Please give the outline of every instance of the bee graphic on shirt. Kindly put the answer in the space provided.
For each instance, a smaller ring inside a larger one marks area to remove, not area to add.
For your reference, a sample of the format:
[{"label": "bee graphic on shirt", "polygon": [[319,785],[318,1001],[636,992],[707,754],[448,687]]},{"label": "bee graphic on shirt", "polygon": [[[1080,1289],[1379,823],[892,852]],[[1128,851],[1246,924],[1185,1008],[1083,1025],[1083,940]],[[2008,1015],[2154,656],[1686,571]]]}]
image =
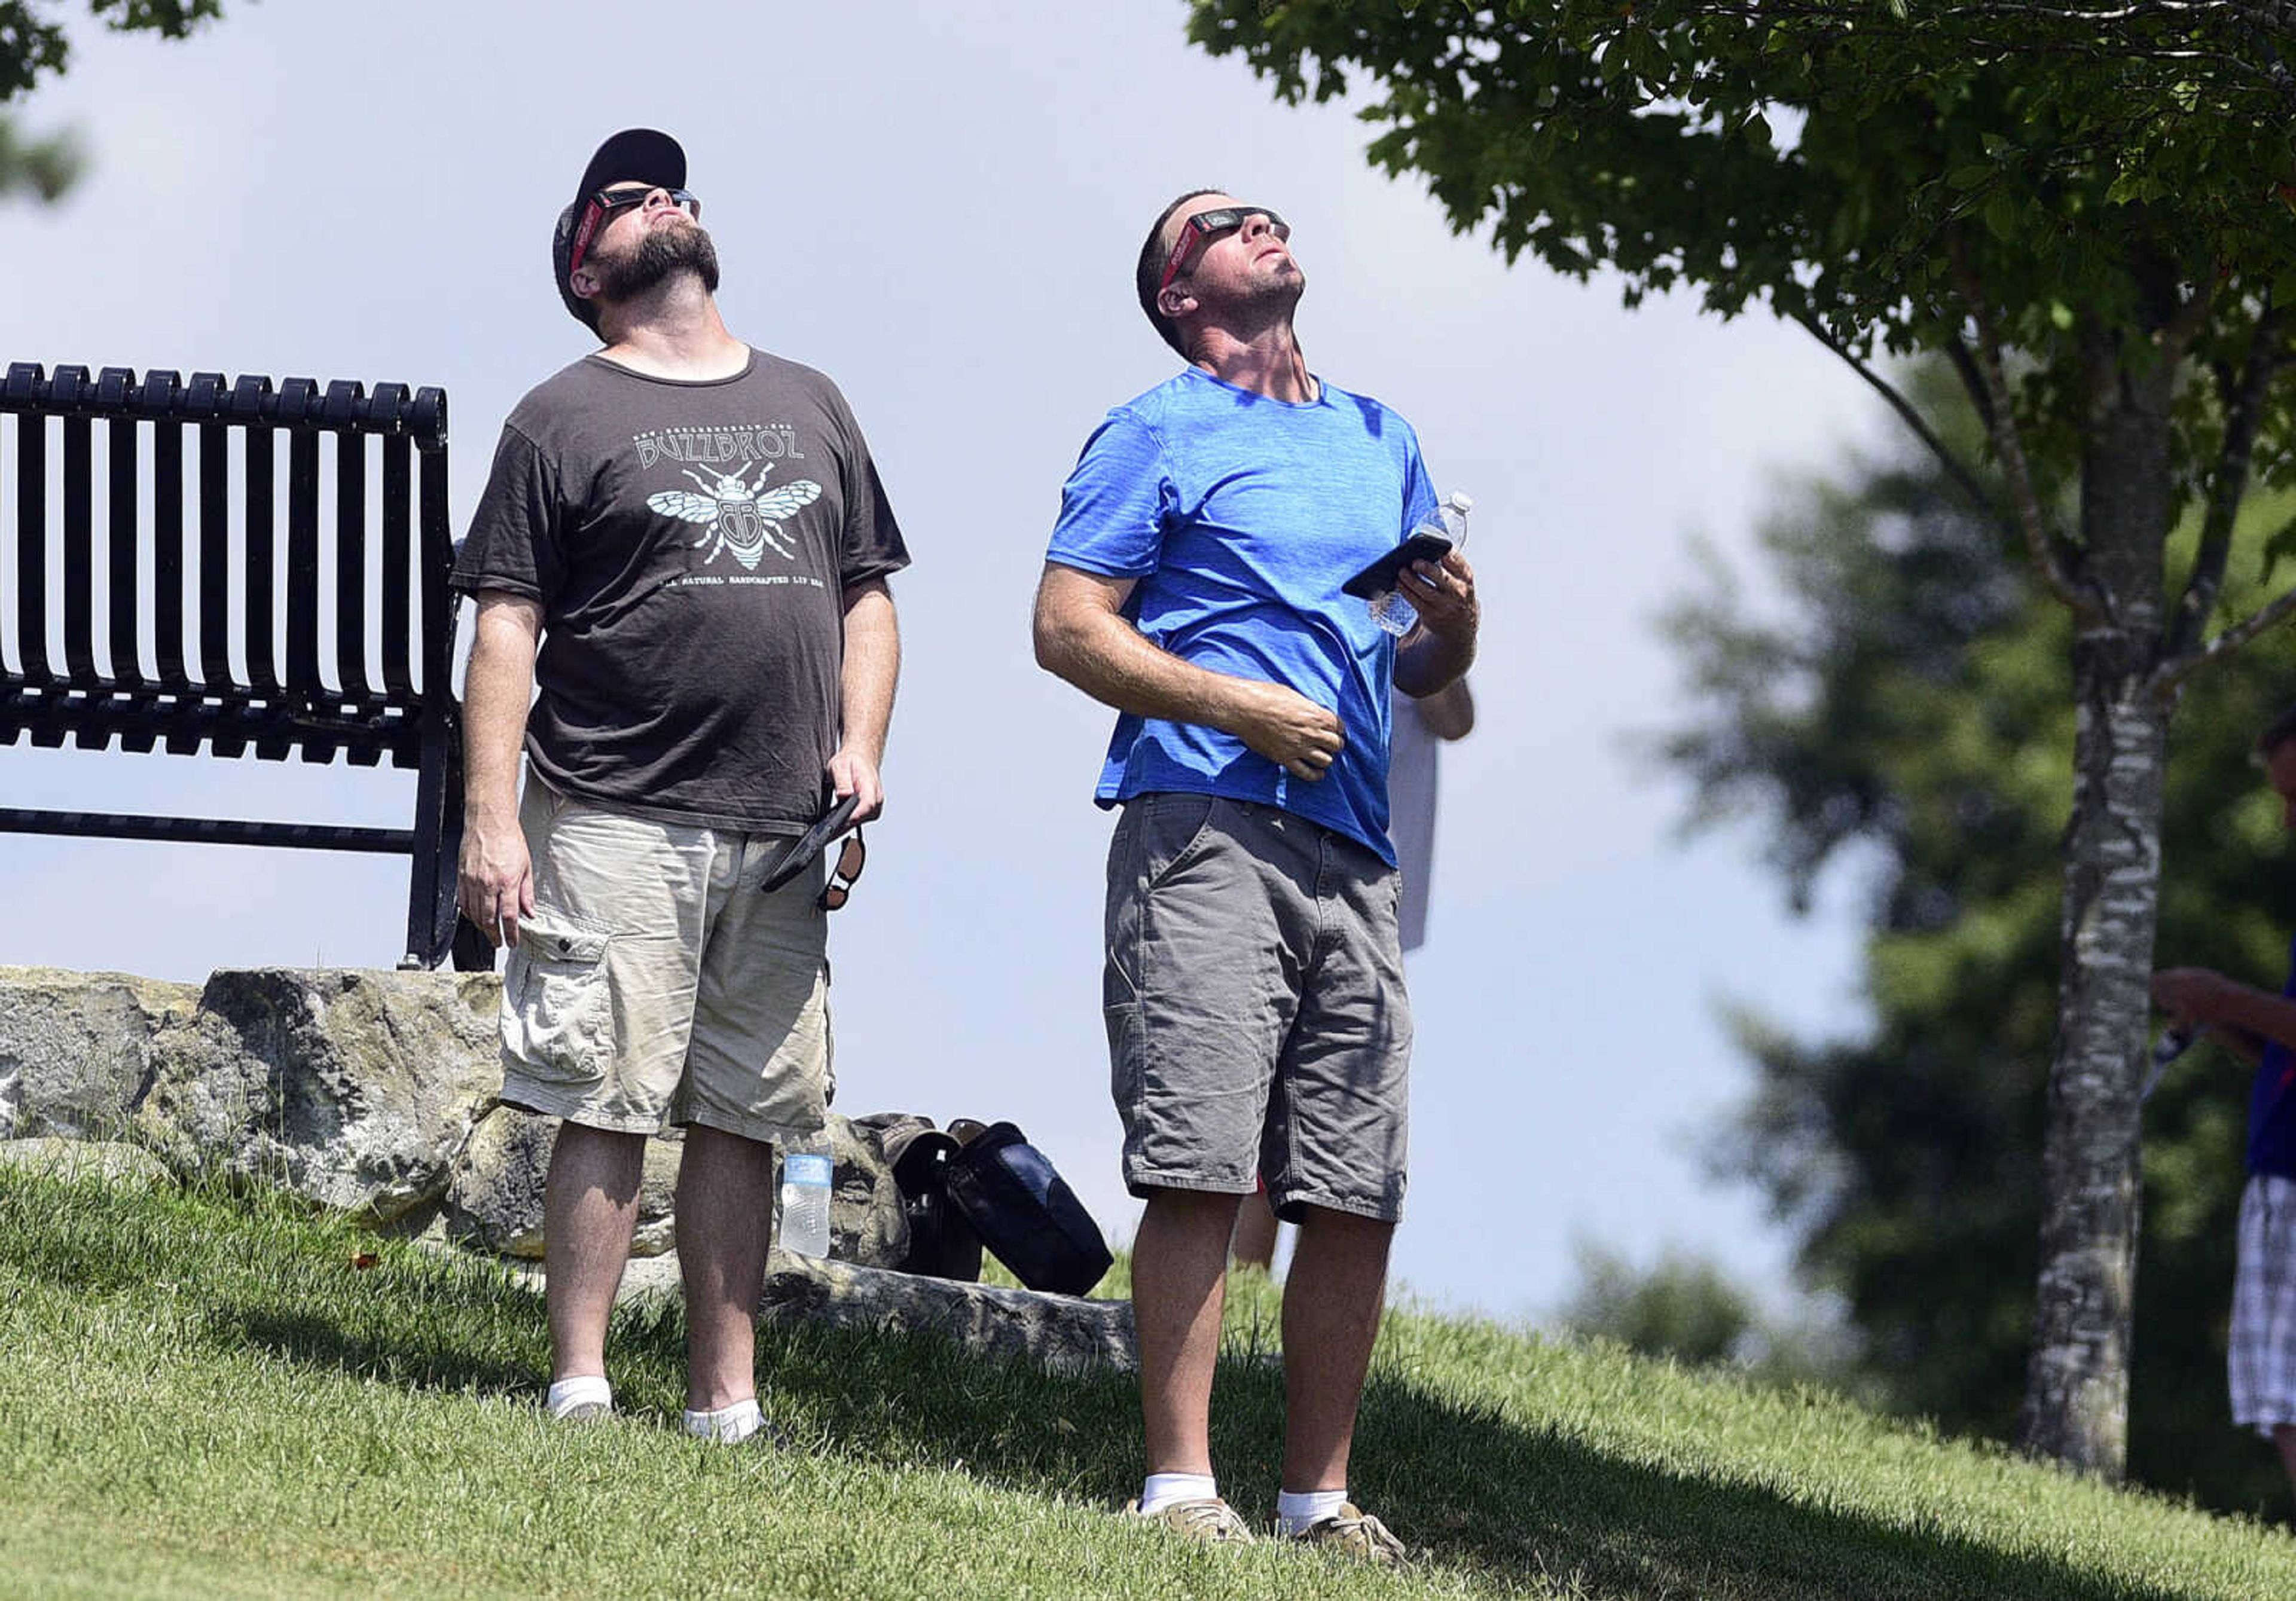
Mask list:
[{"label": "bee graphic on shirt", "polygon": [[769,462],[758,470],[754,483],[747,476],[751,464],[746,462],[731,474],[685,472],[701,489],[701,494],[681,489],[662,491],[649,497],[646,505],[653,511],[687,521],[711,525],[693,545],[710,546],[702,562],[707,566],[723,550],[730,551],[745,570],[755,570],[768,545],[784,559],[795,559],[795,546],[785,540],[780,523],[820,497],[822,486],[810,480],[795,480],[767,492],[763,487],[775,464]]}]

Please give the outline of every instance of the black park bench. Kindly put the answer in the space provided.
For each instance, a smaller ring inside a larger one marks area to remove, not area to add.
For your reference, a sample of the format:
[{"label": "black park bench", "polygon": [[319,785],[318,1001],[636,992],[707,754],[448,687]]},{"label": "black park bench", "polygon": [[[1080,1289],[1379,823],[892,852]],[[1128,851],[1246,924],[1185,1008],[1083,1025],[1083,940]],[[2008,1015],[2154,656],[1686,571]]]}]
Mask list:
[{"label": "black park bench", "polygon": [[13,576],[0,592],[0,743],[237,757],[414,768],[419,774],[411,829],[0,808],[0,831],[390,853],[412,858],[403,966],[491,966],[492,951],[455,913],[455,868],[463,812],[459,711],[450,684],[455,603],[450,592],[446,394],[440,390],[194,373],[186,383],[175,373],[12,364],[0,385],[0,531],[12,528]]}]

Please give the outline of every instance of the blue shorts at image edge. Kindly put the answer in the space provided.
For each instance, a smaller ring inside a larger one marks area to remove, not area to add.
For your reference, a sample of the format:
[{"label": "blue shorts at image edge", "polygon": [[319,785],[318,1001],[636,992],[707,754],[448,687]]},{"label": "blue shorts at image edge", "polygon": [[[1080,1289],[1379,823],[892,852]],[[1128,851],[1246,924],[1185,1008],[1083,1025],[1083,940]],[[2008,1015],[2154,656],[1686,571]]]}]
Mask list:
[{"label": "blue shorts at image edge", "polygon": [[[2268,1174],[2296,1181],[2296,1054],[2277,1042],[2267,1042],[2252,1084],[2247,1151],[2247,1170],[2252,1174]],[[2292,941],[2289,977],[2283,989],[2283,996],[2296,1000],[2296,941]]]}]

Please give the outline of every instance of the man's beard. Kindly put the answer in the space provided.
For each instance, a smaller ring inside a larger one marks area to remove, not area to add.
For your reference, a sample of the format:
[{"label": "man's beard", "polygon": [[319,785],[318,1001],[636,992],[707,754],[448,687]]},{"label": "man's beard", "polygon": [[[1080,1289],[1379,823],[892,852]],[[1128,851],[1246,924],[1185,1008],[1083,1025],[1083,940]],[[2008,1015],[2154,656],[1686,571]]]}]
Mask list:
[{"label": "man's beard", "polygon": [[1255,284],[1248,298],[1256,306],[1273,308],[1288,316],[1302,298],[1306,283],[1305,273],[1294,264],[1290,274],[1264,280]]},{"label": "man's beard", "polygon": [[1226,304],[1249,320],[1288,319],[1302,297],[1306,283],[1305,273],[1294,264],[1288,274],[1253,276],[1234,288],[1227,296]]},{"label": "man's beard", "polygon": [[599,259],[595,264],[602,298],[622,302],[652,291],[677,272],[691,270],[700,278],[706,291],[714,292],[719,283],[719,265],[710,236],[697,225],[689,222],[686,226],[650,228],[633,254],[619,260]]}]

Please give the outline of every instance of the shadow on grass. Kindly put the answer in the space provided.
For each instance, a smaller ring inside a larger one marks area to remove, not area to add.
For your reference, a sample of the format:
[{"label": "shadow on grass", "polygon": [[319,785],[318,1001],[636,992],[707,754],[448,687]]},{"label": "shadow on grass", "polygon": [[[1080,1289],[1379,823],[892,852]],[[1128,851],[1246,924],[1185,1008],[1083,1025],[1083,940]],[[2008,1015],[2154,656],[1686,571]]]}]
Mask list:
[{"label": "shadow on grass", "polygon": [[437,1257],[272,1198],[172,1190],[124,1198],[100,1186],[57,1183],[42,1189],[21,1178],[0,1175],[0,1272],[46,1283],[81,1299],[152,1297],[186,1311],[209,1348],[266,1351],[284,1359],[398,1383],[480,1392],[535,1391],[546,1359],[541,1298],[499,1270],[474,1260]]},{"label": "shadow on grass", "polygon": [[397,1385],[443,1389],[468,1394],[539,1394],[545,1386],[533,1361],[480,1357],[449,1341],[426,1341],[396,1334],[347,1329],[340,1320],[327,1316],[227,1303],[212,1308],[206,1323],[210,1338],[219,1343],[239,1343],[296,1364],[340,1370],[358,1377]]},{"label": "shadow on grass", "polygon": [[[2051,1557],[2005,1552],[1954,1534],[1820,1506],[1757,1483],[1705,1478],[1618,1457],[1381,1370],[1367,1388],[1358,1433],[1357,1493],[1436,1561],[1510,1588],[1538,1582],[1587,1595],[1814,1601],[1834,1598],[2031,1597],[2035,1601],[2175,1601],[2180,1590],[2099,1578]],[[369,1271],[328,1240],[267,1257],[283,1240],[251,1228],[234,1240],[211,1214],[150,1228],[127,1251],[86,1241],[0,1244],[0,1264],[71,1289],[154,1293],[193,1300],[209,1339],[310,1367],[459,1393],[530,1393],[538,1388],[545,1344],[541,1299],[499,1274],[394,1247]],[[1113,1504],[1137,1479],[1138,1422],[1134,1381],[1119,1373],[1055,1378],[1019,1365],[979,1363],[947,1341],[808,1328],[761,1331],[759,1383],[767,1409],[824,1451],[865,1460],[961,1469],[1001,1487]],[[1265,1362],[1229,1357],[1219,1372],[1213,1451],[1239,1509],[1263,1524],[1272,1514],[1282,1431],[1282,1375]],[[680,1397],[683,1325],[673,1309],[656,1304],[619,1312],[610,1350],[619,1390],[638,1414],[674,1417]]]},{"label": "shadow on grass", "polygon": [[[2181,1592],[2090,1574],[2058,1558],[2007,1551],[1947,1531],[1822,1506],[1759,1483],[1698,1475],[1623,1458],[1550,1429],[1531,1429],[1427,1393],[1403,1379],[1378,1379],[1368,1388],[1357,1438],[1368,1443],[1361,1470],[1362,1496],[1442,1558],[1493,1572],[1532,1574],[1597,1595],[1759,1597],[1769,1601],[1846,1597],[2030,1597],[2043,1601],[2162,1601]],[[1382,1440],[1406,1440],[1399,1448],[1380,1449]]]},{"label": "shadow on grass", "polygon": [[[1623,1459],[1550,1430],[1528,1428],[1391,1374],[1375,1373],[1366,1391],[1358,1430],[1355,1490],[1419,1551],[1511,1587],[1536,1581],[1584,1595],[1811,1601],[1857,1598],[2031,1597],[2033,1601],[2170,1601],[2183,1591],[2096,1577],[2057,1559],[2002,1550],[1945,1532],[1816,1506],[1759,1484],[1709,1479]],[[1137,1475],[1137,1395],[1128,1375],[1065,1379],[970,1365],[943,1346],[796,1330],[761,1345],[760,1375],[776,1392],[816,1411],[834,1448],[950,1463],[1000,1485],[1109,1500],[1134,1490]],[[1263,1526],[1272,1518],[1282,1443],[1282,1375],[1271,1364],[1227,1359],[1218,1375],[1213,1447],[1226,1493],[1248,1518]]]}]

